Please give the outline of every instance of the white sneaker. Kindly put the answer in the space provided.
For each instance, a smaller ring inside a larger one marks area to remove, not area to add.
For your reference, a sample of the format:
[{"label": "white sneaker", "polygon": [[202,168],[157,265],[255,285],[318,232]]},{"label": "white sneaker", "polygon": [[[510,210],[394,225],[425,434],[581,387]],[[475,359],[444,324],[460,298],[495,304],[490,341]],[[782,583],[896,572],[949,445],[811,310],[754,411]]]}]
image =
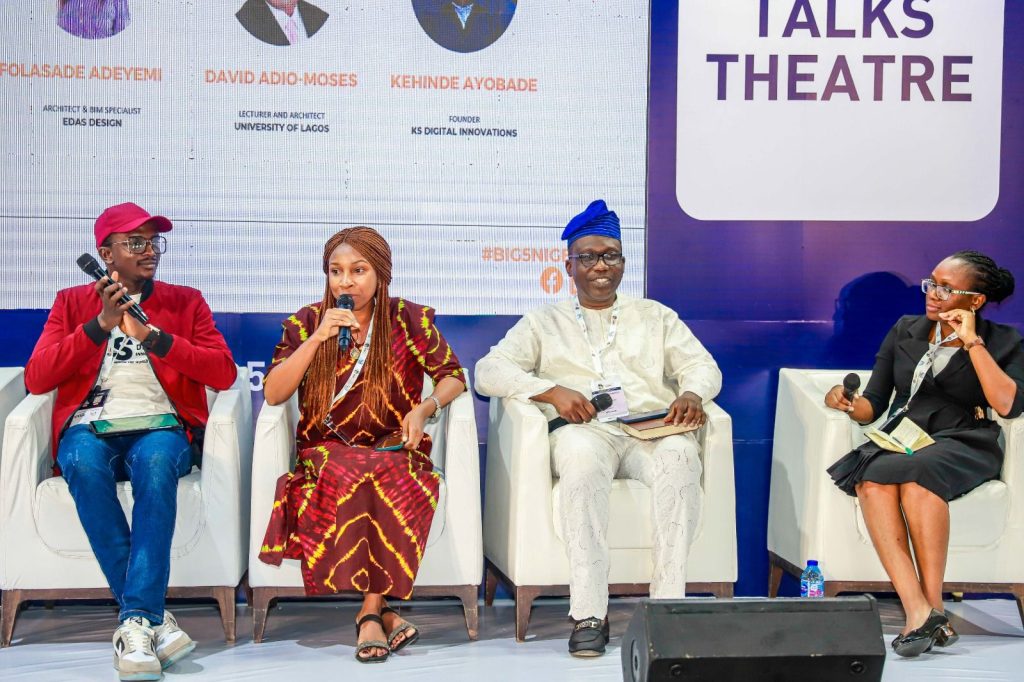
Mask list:
[{"label": "white sneaker", "polygon": [[197,645],[178,625],[175,618],[170,612],[165,610],[163,623],[154,628],[155,640],[155,652],[163,669],[167,668],[191,653]]},{"label": "white sneaker", "polygon": [[133,617],[124,621],[116,630],[112,640],[115,654],[114,667],[119,673],[119,679],[123,681],[140,681],[161,680],[163,670],[154,650],[154,632],[147,619],[140,617]]}]

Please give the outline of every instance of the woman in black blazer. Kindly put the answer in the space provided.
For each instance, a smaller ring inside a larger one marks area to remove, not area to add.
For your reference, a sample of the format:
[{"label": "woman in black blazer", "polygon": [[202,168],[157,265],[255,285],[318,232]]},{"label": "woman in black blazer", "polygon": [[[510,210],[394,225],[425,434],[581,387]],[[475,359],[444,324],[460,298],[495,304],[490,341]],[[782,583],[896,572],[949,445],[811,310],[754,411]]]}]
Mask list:
[{"label": "woman in black blazer", "polygon": [[[936,441],[910,455],[890,452],[869,441],[841,458],[827,470],[841,490],[858,498],[874,547],[901,600],[906,614],[906,625],[891,646],[901,656],[917,656],[935,645],[950,646],[958,637],[943,612],[942,589],[949,537],[948,502],[999,476],[1004,455],[998,441],[1000,426],[985,415],[986,407],[1006,418],[1018,417],[1024,409],[1024,354],[1020,335],[1014,328],[981,319],[980,312],[987,302],[1000,302],[1014,292],[1014,277],[978,251],[960,251],[942,261],[921,285],[926,297],[926,315],[902,317],[889,332],[878,353],[870,381],[862,396],[845,399],[842,386],[833,387],[825,396],[825,406],[843,411],[860,424],[871,423],[889,407],[889,418],[881,428],[888,433],[907,417]],[[896,389],[891,408],[888,399]]]}]

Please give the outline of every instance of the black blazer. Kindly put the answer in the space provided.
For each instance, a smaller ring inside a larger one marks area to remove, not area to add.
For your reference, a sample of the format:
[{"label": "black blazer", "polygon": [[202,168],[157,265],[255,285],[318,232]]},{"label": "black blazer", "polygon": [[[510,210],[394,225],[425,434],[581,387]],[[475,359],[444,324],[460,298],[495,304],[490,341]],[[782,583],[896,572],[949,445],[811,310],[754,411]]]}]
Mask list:
[{"label": "black blazer", "polygon": [[[972,429],[992,424],[987,418],[977,419],[976,407],[989,407],[967,352],[959,351],[953,355],[945,369],[936,376],[932,371],[928,372],[906,415],[931,435],[950,430]],[[892,391],[897,391],[891,407],[892,413],[906,405],[915,368],[928,348],[929,335],[936,324],[923,316],[903,316],[886,336],[878,353],[871,378],[863,394],[871,404],[876,418],[887,409]],[[1017,391],[1008,418],[1018,417],[1024,410],[1024,353],[1021,336],[1014,328],[979,318],[977,322],[977,332],[985,342],[989,352],[999,365],[1017,384]]]},{"label": "black blazer", "polygon": [[[285,34],[265,0],[247,0],[241,8],[235,15],[244,28],[253,36],[266,43],[279,46],[286,46],[290,44]],[[323,26],[330,14],[304,0],[299,0],[297,5],[307,34],[310,38]]]}]

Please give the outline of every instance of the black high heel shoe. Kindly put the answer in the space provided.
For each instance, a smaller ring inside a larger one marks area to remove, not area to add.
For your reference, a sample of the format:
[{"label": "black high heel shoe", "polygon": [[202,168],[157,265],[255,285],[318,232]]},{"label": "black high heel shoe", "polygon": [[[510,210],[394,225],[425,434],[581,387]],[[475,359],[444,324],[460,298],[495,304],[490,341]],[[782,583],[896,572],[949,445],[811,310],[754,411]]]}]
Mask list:
[{"label": "black high heel shoe", "polygon": [[940,627],[935,635],[935,643],[940,647],[948,647],[954,644],[958,641],[959,637],[958,633],[954,629],[947,621],[947,624]]},{"label": "black high heel shoe", "polygon": [[948,617],[933,608],[923,625],[903,635],[898,635],[893,641],[891,646],[896,654],[903,657],[915,657],[930,650],[936,644],[943,647],[951,645],[957,641],[958,636],[949,623]]}]

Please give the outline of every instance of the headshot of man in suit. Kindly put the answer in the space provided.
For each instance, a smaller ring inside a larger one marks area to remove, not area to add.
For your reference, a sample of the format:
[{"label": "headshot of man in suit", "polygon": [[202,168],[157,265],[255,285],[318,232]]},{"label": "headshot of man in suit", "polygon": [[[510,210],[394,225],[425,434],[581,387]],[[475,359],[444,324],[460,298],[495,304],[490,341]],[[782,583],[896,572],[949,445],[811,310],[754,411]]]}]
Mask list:
[{"label": "headshot of man in suit", "polygon": [[124,30],[130,22],[130,13],[128,0],[57,0],[57,25],[69,34],[86,39],[100,39],[112,37]]},{"label": "headshot of man in suit", "polygon": [[242,26],[254,37],[267,44],[281,46],[300,44],[313,37],[323,26],[330,15],[318,7],[304,0],[247,0],[235,15]]},{"label": "headshot of man in suit", "polygon": [[449,50],[462,53],[479,51],[493,44],[502,36],[510,24],[517,7],[517,0],[412,0],[413,8],[421,27],[434,42]]}]

